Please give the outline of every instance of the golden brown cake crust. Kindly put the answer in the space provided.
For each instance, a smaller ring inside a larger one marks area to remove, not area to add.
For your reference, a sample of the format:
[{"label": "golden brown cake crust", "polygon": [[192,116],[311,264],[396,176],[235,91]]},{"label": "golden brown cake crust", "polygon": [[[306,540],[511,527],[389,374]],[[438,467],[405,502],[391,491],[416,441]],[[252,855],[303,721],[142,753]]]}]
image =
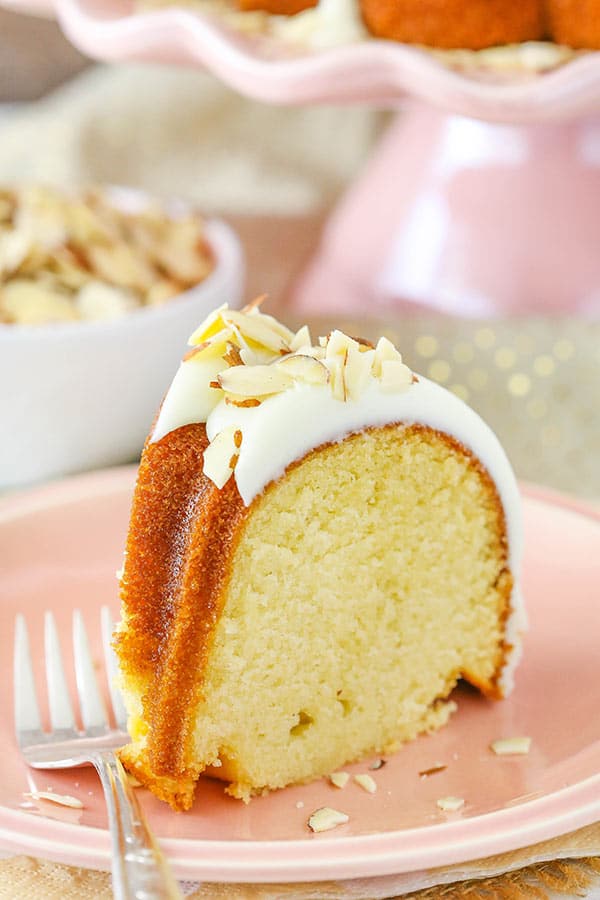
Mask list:
[{"label": "golden brown cake crust", "polygon": [[[133,501],[121,594],[126,626],[115,642],[124,678],[140,688],[147,739],[142,753],[131,744],[121,752],[125,766],[176,810],[187,809],[191,805],[198,769],[194,769],[192,744],[195,713],[202,696],[202,677],[220,615],[231,560],[245,520],[253,508],[244,506],[233,477],[220,491],[202,471],[203,453],[208,443],[204,424],[192,424],[169,433],[157,443],[148,443],[144,449]],[[402,426],[403,433],[418,434],[423,441],[441,440],[465,457],[479,472],[496,513],[503,557],[499,577],[502,622],[509,616],[512,578],[509,568],[505,517],[496,488],[486,469],[460,442],[448,435],[420,425]],[[500,697],[498,681],[509,646],[498,647],[495,676],[485,683],[475,685],[490,697]],[[307,454],[311,456],[329,445],[323,445]],[[288,470],[304,461],[298,459]],[[473,681],[465,671],[462,676]]]},{"label": "golden brown cake crust", "polygon": [[564,44],[577,49],[600,49],[600,0],[546,0],[548,22],[553,39],[560,44]]},{"label": "golden brown cake crust", "polygon": [[361,11],[367,28],[374,36],[404,42],[449,49],[455,48],[482,49],[486,47],[541,39],[544,35],[544,5],[542,0],[522,0],[518,3],[508,0],[360,0]]},{"label": "golden brown cake crust", "polygon": [[271,14],[292,16],[306,9],[316,7],[318,0],[237,0],[238,8],[243,11],[247,11],[262,10]]},{"label": "golden brown cake crust", "polygon": [[124,676],[142,684],[143,717],[148,727],[147,764],[155,775],[168,778],[195,778],[197,773],[188,773],[187,748],[193,714],[201,695],[201,677],[220,612],[221,588],[239,522],[247,513],[233,479],[220,491],[202,472],[203,452],[208,443],[204,424],[186,425],[145,448],[134,493],[121,594],[129,627],[117,637],[116,646]]}]

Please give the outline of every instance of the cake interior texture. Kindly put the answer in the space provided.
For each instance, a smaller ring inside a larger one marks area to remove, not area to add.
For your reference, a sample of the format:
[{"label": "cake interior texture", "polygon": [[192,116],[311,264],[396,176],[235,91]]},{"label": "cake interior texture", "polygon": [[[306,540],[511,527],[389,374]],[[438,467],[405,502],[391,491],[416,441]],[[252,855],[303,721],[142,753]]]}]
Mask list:
[{"label": "cake interior texture", "polygon": [[[326,775],[342,765],[372,753],[389,753],[406,741],[444,725],[454,706],[448,698],[459,677],[466,679],[490,697],[502,696],[498,681],[505,659],[504,626],[510,611],[512,577],[508,567],[505,518],[494,483],[477,459],[453,438],[425,426],[396,424],[366,430],[312,450],[244,508],[233,480],[219,492],[197,468],[196,484],[177,500],[186,454],[180,453],[181,474],[174,471],[166,447],[179,431],[146,448],[137,489],[143,500],[131,521],[141,575],[126,566],[122,589],[126,612],[118,642],[132,742],[122,753],[125,764],[178,810],[191,806],[196,778],[205,770],[229,782],[228,792],[245,800],[253,794]],[[161,498],[181,505],[177,528],[158,520]],[[200,454],[206,444],[188,429],[187,454]],[[216,541],[191,554],[186,549],[210,532]],[[150,646],[138,643],[145,625],[154,616]],[[211,571],[210,602],[206,597],[206,571]],[[197,608],[203,605],[202,628],[198,628]],[[157,578],[153,582],[152,561],[158,559]]]}]

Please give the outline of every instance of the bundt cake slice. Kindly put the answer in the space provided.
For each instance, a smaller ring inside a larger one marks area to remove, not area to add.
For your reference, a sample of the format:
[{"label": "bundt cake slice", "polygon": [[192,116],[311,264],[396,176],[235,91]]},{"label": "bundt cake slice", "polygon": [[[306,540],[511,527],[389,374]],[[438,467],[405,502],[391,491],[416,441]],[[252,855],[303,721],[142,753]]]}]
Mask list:
[{"label": "bundt cake slice", "polygon": [[451,393],[410,371],[393,345],[383,337],[375,347],[337,331],[313,344],[305,326],[295,334],[253,306],[239,313],[225,307],[217,310],[197,332],[166,396],[144,450],[135,491],[121,585],[122,619],[116,639],[132,742],[121,752],[125,765],[158,796],[180,810],[190,807],[197,779],[203,771],[228,781],[228,793],[245,800],[255,793],[313,779],[368,754],[386,752],[445,723],[455,705],[448,697],[459,679],[465,679],[491,698],[502,698],[510,691],[524,617],[518,587],[521,539],[518,489],[509,464],[494,434],[473,411]]}]

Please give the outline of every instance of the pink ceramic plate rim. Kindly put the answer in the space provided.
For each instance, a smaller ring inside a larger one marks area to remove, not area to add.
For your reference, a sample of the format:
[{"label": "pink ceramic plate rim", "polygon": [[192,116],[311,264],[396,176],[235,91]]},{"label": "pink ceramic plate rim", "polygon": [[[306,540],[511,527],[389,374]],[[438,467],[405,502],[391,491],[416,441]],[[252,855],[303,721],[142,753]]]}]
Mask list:
[{"label": "pink ceramic plate rim", "polygon": [[394,106],[408,93],[457,113],[499,120],[522,121],[556,120],[596,110],[600,93],[600,53],[590,53],[575,59],[552,71],[517,82],[489,83],[450,69],[422,50],[385,41],[368,41],[289,59],[265,59],[250,41],[239,38],[200,14],[174,8],[131,14],[120,0],[116,2],[112,13],[98,0],[56,0],[56,12],[65,31],[74,44],[91,56],[106,59],[137,59],[205,66],[239,91],[267,102],[294,104],[314,102],[365,102]]},{"label": "pink ceramic plate rim", "polygon": [[[231,842],[165,838],[162,842],[178,876],[213,881],[304,881],[397,874],[456,863],[508,851],[562,834],[600,819],[600,774],[571,786],[522,804],[467,819],[421,828],[336,839],[332,841],[305,840],[267,841],[235,841],[235,854]],[[47,821],[27,817],[27,827],[22,829],[24,813],[0,807],[0,845],[7,851],[33,854],[61,862],[102,869],[110,868],[110,846],[107,832],[93,828]],[[79,476],[5,498],[0,503],[0,521],[75,500],[123,490],[131,485],[134,471],[131,466]],[[600,514],[584,503],[538,487],[524,485],[523,492],[529,498],[577,512],[599,522]]]}]

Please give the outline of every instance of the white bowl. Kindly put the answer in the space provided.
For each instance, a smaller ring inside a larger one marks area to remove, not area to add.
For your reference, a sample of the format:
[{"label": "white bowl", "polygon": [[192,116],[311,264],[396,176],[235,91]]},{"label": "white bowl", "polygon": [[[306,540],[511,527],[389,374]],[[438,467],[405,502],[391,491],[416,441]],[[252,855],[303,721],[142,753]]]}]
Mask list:
[{"label": "white bowl", "polygon": [[241,247],[235,233],[222,221],[208,220],[205,234],[217,261],[213,272],[200,284],[157,308],[141,309],[115,321],[60,324],[37,327],[0,325],[0,488],[16,487],[74,472],[132,461],[139,454],[156,412],[184,352],[189,335],[211,310],[226,301],[232,307],[240,304],[243,286],[244,266]]}]

